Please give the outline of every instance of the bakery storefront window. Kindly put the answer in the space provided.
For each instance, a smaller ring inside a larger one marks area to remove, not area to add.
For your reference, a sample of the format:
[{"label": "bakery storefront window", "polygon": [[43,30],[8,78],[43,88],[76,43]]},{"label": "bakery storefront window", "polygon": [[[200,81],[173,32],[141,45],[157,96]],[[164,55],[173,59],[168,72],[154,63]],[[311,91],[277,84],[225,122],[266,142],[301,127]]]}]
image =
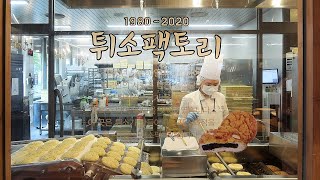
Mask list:
[{"label": "bakery storefront window", "polygon": [[298,81],[302,76],[298,62],[298,32],[296,3],[284,1],[262,1],[254,0],[234,1],[214,0],[209,2],[200,0],[186,1],[118,1],[11,0],[12,28],[11,44],[12,108],[12,141],[11,166],[13,179],[53,178],[60,179],[125,179],[140,178],[144,179],[175,178],[215,178],[230,179],[244,177],[248,179],[297,179],[300,165],[298,146],[298,97],[304,95],[298,93]]}]

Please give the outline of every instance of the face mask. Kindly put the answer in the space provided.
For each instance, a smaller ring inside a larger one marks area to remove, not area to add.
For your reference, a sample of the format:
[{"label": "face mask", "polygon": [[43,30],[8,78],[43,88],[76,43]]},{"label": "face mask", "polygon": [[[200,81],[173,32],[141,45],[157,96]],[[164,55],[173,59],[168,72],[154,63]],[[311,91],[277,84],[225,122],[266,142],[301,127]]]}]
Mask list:
[{"label": "face mask", "polygon": [[214,94],[213,93],[218,91],[218,86],[210,86],[204,85],[202,86],[202,90],[205,94],[210,95]]}]

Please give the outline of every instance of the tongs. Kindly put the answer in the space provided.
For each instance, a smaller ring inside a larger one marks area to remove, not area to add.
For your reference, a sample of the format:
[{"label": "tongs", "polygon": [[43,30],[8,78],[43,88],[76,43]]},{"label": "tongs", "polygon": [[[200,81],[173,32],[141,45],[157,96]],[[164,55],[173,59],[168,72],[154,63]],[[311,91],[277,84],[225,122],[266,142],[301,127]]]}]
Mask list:
[{"label": "tongs", "polygon": [[221,180],[221,179],[217,174],[217,173],[216,169],[213,168],[207,160],[208,174],[208,178],[211,180]]},{"label": "tongs", "polygon": [[132,169],[131,176],[134,179],[141,179],[142,176],[141,165],[143,154],[144,143],[144,139],[141,139],[138,144],[138,146],[140,149],[140,154],[139,159],[135,167]]}]

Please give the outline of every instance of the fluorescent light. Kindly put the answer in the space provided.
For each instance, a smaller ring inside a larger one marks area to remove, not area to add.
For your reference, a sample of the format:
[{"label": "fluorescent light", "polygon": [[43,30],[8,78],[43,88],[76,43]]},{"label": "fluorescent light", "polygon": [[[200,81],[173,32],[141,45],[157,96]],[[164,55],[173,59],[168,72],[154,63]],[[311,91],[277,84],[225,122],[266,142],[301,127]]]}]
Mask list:
[{"label": "fluorescent light", "polygon": [[53,27],[58,28],[71,28],[71,26],[69,25],[56,25]]},{"label": "fluorescent light", "polygon": [[233,25],[229,24],[215,24],[211,25],[189,25],[189,27],[233,27]]},{"label": "fluorescent light", "polygon": [[234,36],[231,38],[236,39],[253,39],[257,37],[255,36]]},{"label": "fluorescent light", "polygon": [[284,44],[278,43],[268,43],[265,45],[270,46],[282,46]]},{"label": "fluorescent light", "polygon": [[201,7],[201,0],[193,0],[193,7]]},{"label": "fluorescent light", "polygon": [[28,0],[11,0],[11,4],[14,5],[25,5],[29,3]]}]

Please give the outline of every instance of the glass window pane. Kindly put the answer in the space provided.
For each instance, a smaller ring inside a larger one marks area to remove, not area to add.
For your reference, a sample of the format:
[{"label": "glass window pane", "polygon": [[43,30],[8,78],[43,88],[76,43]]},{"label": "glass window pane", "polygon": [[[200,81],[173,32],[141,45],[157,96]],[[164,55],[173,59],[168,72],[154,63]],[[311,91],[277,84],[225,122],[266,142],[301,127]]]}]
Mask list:
[{"label": "glass window pane", "polygon": [[48,0],[11,0],[11,8],[12,24],[47,24],[48,22]]}]

